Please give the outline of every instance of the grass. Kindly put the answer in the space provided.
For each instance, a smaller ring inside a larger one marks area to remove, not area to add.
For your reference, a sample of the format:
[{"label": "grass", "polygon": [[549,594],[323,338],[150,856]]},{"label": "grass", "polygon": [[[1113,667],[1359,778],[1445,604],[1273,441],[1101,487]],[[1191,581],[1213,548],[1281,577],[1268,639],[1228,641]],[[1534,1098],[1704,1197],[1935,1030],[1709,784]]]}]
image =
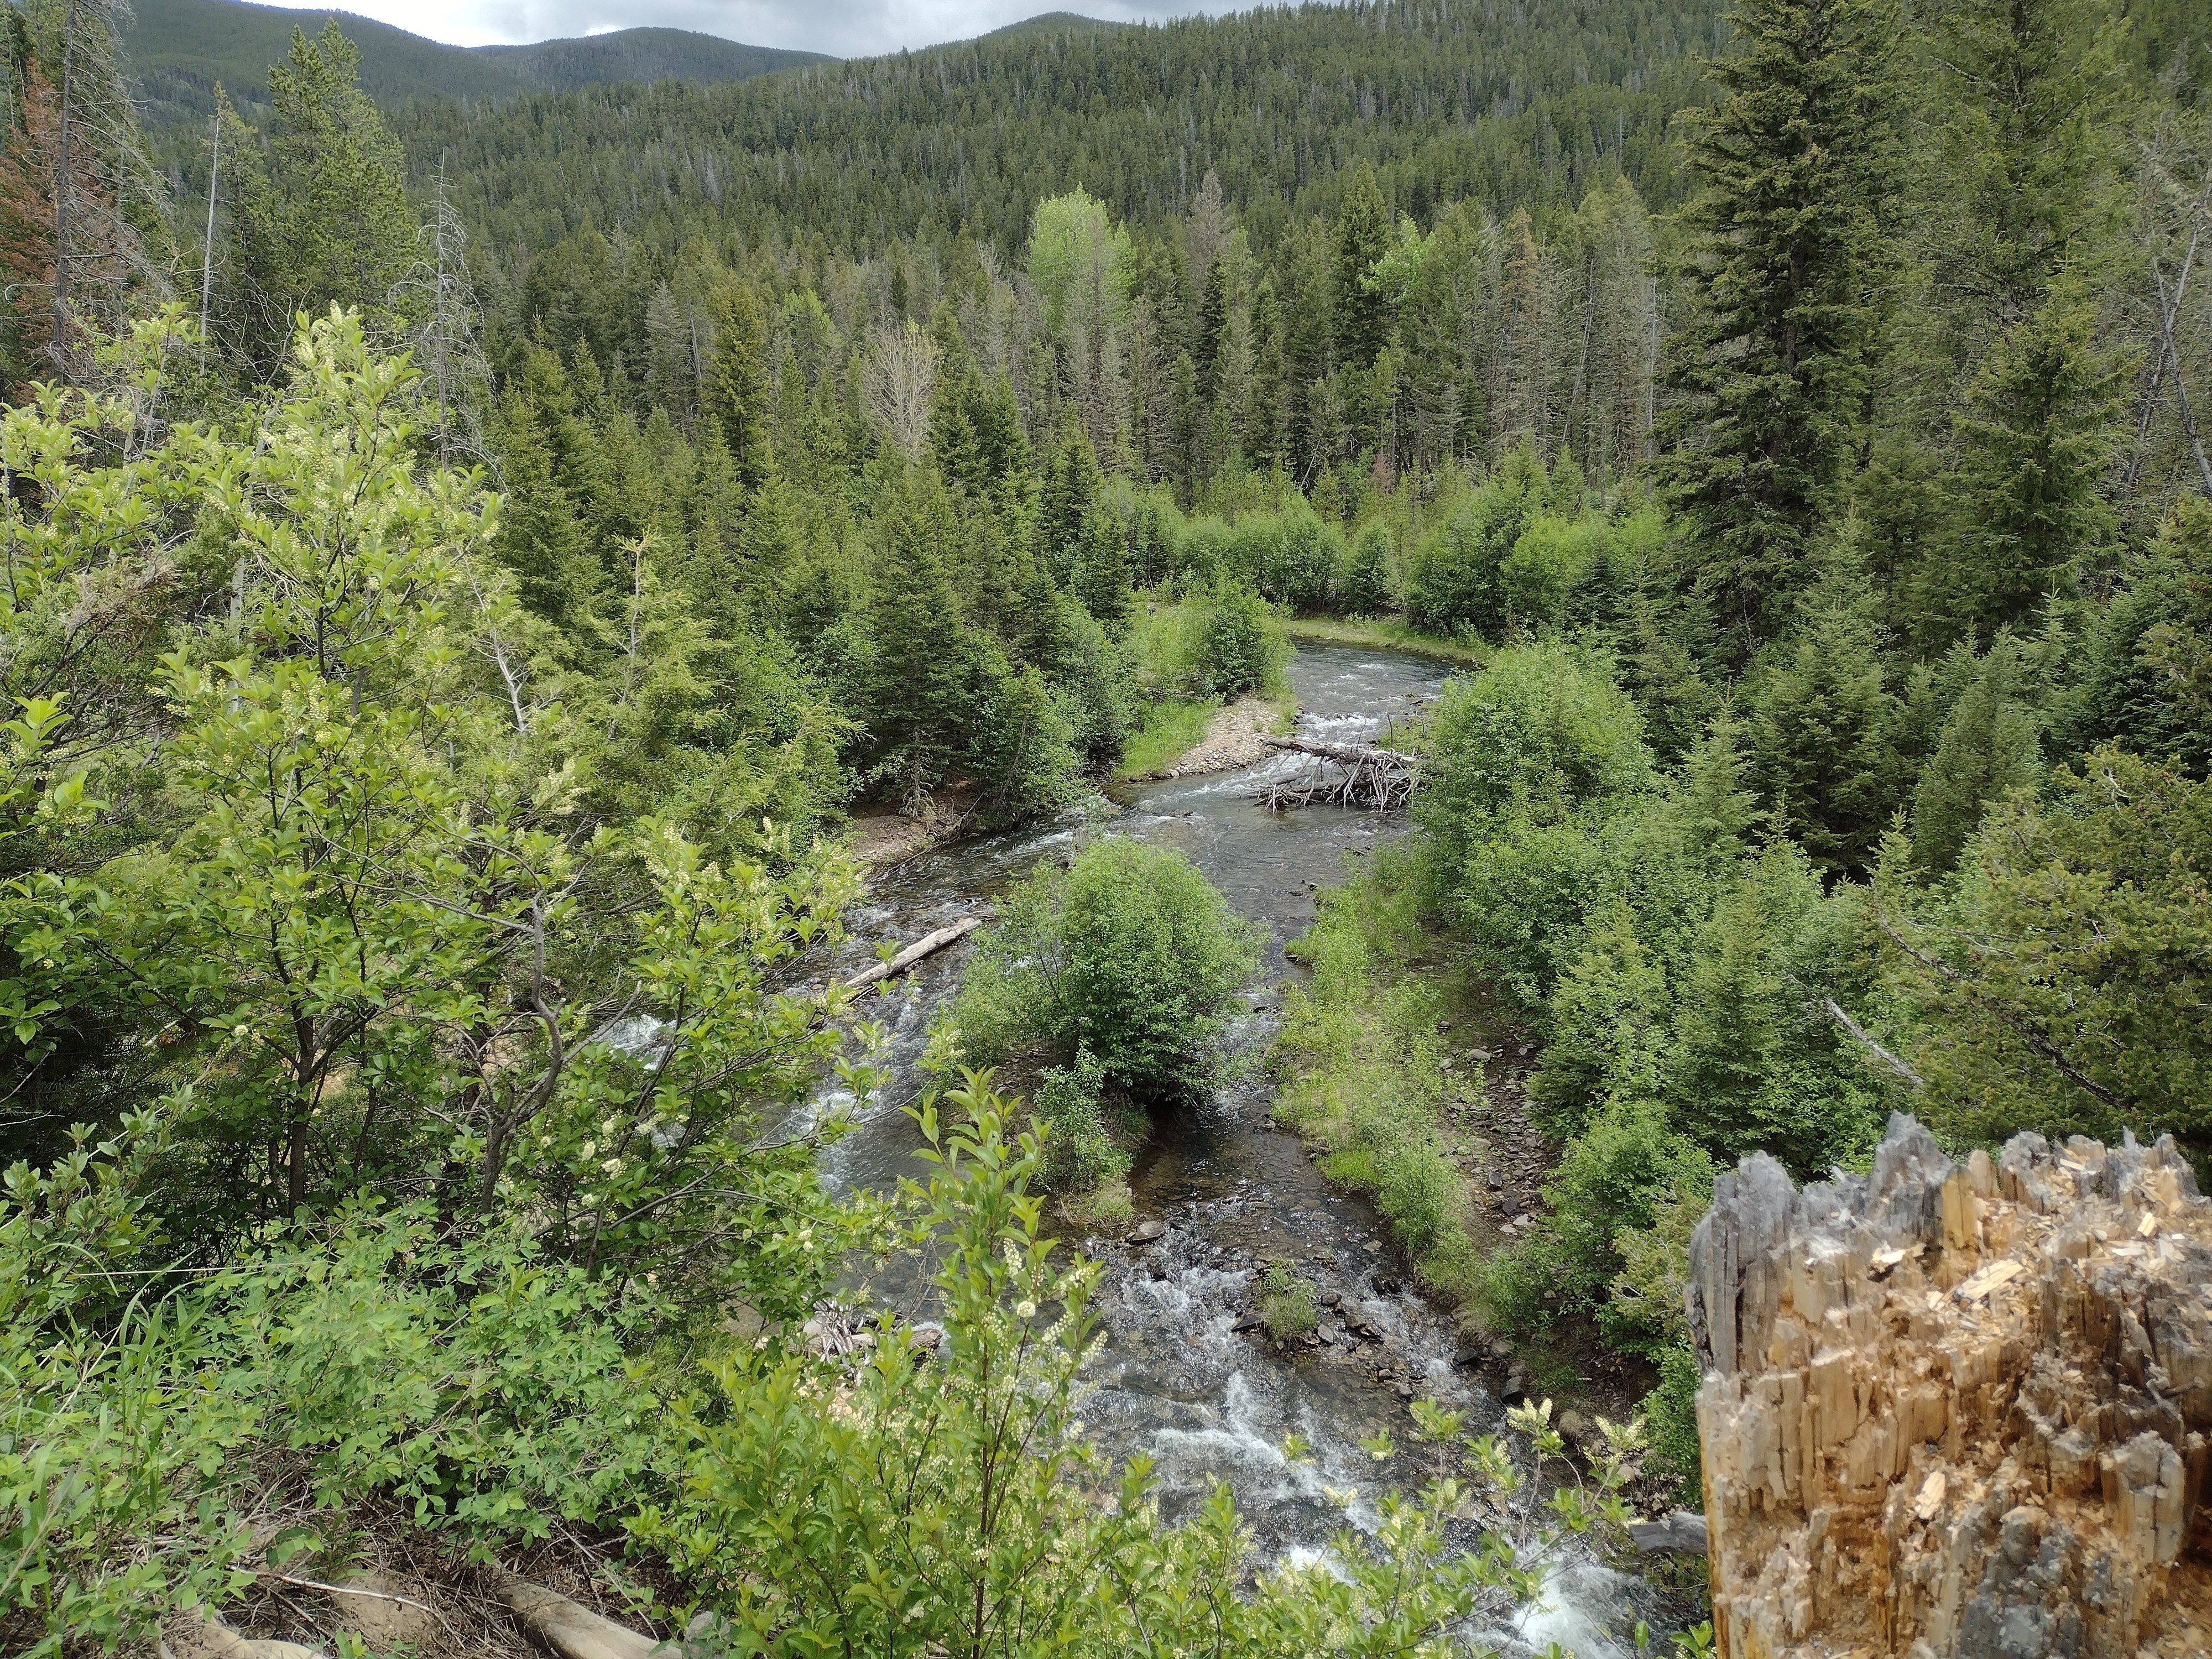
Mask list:
[{"label": "grass", "polygon": [[1313,969],[1312,982],[1291,992],[1270,1060],[1282,1084],[1273,1111],[1276,1120],[1304,1138],[1329,1179],[1371,1196],[1425,1285],[1442,1299],[1458,1303],[1478,1296],[1484,1266],[1471,1229],[1472,1206],[1456,1159],[1469,1148],[1454,1118],[1479,1096],[1480,1076],[1446,1074],[1439,1027],[1444,1004],[1440,974],[1419,965],[1426,939],[1417,916],[1403,854],[1393,854],[1343,886],[1323,893],[1316,924],[1291,951]]},{"label": "grass", "polygon": [[1318,1327],[1319,1309],[1313,1286],[1291,1267],[1279,1263],[1270,1266],[1261,1279],[1258,1308],[1270,1337],[1279,1343],[1304,1337]]},{"label": "grass", "polygon": [[1486,659],[1486,651],[1480,644],[1421,631],[1400,620],[1390,618],[1341,618],[1320,617],[1292,619],[1285,624],[1291,641],[1306,643],[1386,647],[1462,666],[1477,667]]},{"label": "grass", "polygon": [[1141,729],[1129,738],[1115,776],[1124,781],[1146,777],[1166,767],[1200,742],[1219,705],[1218,700],[1170,696],[1154,702]]}]

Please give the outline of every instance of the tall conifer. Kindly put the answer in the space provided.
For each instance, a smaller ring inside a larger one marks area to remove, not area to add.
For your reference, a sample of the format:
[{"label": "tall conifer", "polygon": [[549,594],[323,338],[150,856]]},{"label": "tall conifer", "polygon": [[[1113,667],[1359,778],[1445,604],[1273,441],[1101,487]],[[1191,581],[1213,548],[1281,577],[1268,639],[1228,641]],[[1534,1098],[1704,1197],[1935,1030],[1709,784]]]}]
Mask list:
[{"label": "tall conifer", "polygon": [[1688,118],[1692,165],[1701,188],[1685,211],[1695,304],[1672,344],[1665,378],[1674,398],[1663,425],[1662,483],[1698,538],[1698,576],[1743,651],[1788,614],[1779,602],[1798,584],[1800,559],[1849,458],[1873,328],[1893,264],[1886,233],[1895,192],[1893,46],[1899,19],[1892,0],[1742,0],[1731,14],[1740,48],[1712,69],[1721,100]]}]

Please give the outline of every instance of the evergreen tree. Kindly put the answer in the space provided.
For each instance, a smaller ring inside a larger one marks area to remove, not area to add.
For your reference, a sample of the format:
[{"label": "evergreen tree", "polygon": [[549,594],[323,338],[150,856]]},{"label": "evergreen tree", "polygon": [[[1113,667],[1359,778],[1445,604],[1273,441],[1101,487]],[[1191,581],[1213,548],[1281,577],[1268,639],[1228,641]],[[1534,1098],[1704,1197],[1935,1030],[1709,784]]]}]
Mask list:
[{"label": "evergreen tree", "polygon": [[264,374],[274,370],[300,311],[319,315],[334,304],[359,308],[368,317],[393,322],[399,285],[416,259],[416,226],[404,191],[404,160],[399,143],[357,82],[358,52],[331,19],[316,41],[295,27],[287,60],[270,70],[271,118],[265,164],[251,144],[234,146],[235,190],[233,325],[250,361]]},{"label": "evergreen tree", "polygon": [[1892,52],[1899,20],[1891,0],[1743,0],[1733,15],[1739,49],[1712,70],[1723,94],[1715,106],[1690,116],[1690,160],[1701,189],[1685,211],[1694,306],[1671,346],[1665,380],[1674,398],[1663,420],[1662,485],[1698,538],[1696,580],[1717,602],[1741,653],[1784,619],[1808,542],[1851,453],[1869,349],[1890,272],[1887,222],[1894,195]]},{"label": "evergreen tree", "polygon": [[2044,772],[2039,742],[2039,722],[2025,696],[2027,665],[2019,643],[2006,635],[1998,639],[1947,720],[1934,755],[1917,781],[1912,807],[1912,851],[1915,866],[1930,873],[1943,874],[1954,866],[1987,806],[2018,789],[2033,787]]},{"label": "evergreen tree", "polygon": [[1096,503],[1103,486],[1103,477],[1087,435],[1079,423],[1070,422],[1065,426],[1046,474],[1036,519],[1039,548],[1047,568],[1056,580],[1065,581],[1072,573],[1073,558],[1085,521]]},{"label": "evergreen tree", "polygon": [[1334,290],[1337,309],[1334,342],[1341,362],[1358,368],[1370,363],[1389,337],[1385,297],[1370,277],[1373,268],[1392,246],[1394,224],[1372,163],[1361,160],[1347,181],[1334,225]]},{"label": "evergreen tree", "polygon": [[1795,636],[1782,642],[1753,691],[1752,726],[1760,780],[1778,823],[1796,836],[1818,867],[1828,874],[1864,869],[1873,856],[1890,808],[1890,769],[1883,733],[1893,702],[1886,689],[1874,628],[1856,608],[1842,603],[1822,604]]},{"label": "evergreen tree", "polygon": [[532,611],[552,620],[575,620],[587,611],[594,586],[574,504],[556,475],[555,457],[530,406],[519,393],[510,392],[493,434],[500,453],[506,502],[494,549],[517,576],[520,599]]},{"label": "evergreen tree", "polygon": [[1251,316],[1254,361],[1243,441],[1245,453],[1256,465],[1271,468],[1285,463],[1285,397],[1284,323],[1273,278],[1262,277],[1255,291]]},{"label": "evergreen tree", "polygon": [[908,468],[884,514],[870,589],[866,617],[870,642],[867,697],[869,733],[908,812],[923,816],[957,747],[968,712],[973,653],[951,574],[960,537],[950,498],[927,469]]},{"label": "evergreen tree", "polygon": [[1073,565],[1071,591],[1093,618],[1111,629],[1127,620],[1132,602],[1127,544],[1119,521],[1110,514],[1095,506],[1084,518]]},{"label": "evergreen tree", "polygon": [[1198,372],[1190,352],[1178,353],[1171,370],[1169,392],[1171,459],[1169,476],[1185,507],[1194,505],[1200,480],[1205,475],[1205,403],[1200,389]]},{"label": "evergreen tree", "polygon": [[1226,262],[1218,258],[1212,263],[1206,276],[1198,308],[1194,349],[1200,394],[1210,403],[1218,389],[1218,368],[1228,323]]},{"label": "evergreen tree", "polygon": [[2101,9],[2083,0],[1966,0],[1942,11],[1937,27],[1937,93],[1945,113],[1937,146],[1949,198],[1926,251],[1945,350],[1938,361],[1968,388],[1954,416],[1960,462],[1950,502],[1956,533],[1938,544],[1921,586],[1954,632],[2013,624],[2110,544],[2115,520],[2103,486],[2116,435],[2120,374],[2113,352],[2096,335],[2096,270],[2112,222],[2111,158],[2120,87]]},{"label": "evergreen tree", "polygon": [[2110,546],[2118,522],[2104,486],[2118,433],[2121,374],[2113,356],[2096,340],[2094,305],[2061,295],[2010,328],[1995,343],[1960,422],[1965,451],[1951,504],[1960,525],[1957,538],[1928,581],[1954,626],[1990,629],[2025,621],[2036,605]]},{"label": "evergreen tree", "polygon": [[750,283],[737,281],[726,284],[717,295],[715,339],[703,403],[717,425],[740,481],[750,489],[759,486],[772,469],[768,421],[770,407],[770,387],[767,372],[765,319],[757,293]]}]

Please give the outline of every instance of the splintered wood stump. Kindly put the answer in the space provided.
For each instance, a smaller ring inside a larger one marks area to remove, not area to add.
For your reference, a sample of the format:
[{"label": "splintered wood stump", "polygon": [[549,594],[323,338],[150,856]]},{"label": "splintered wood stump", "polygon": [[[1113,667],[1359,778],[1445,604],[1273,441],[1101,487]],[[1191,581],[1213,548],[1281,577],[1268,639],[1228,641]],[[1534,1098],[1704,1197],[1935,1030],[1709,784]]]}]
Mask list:
[{"label": "splintered wood stump", "polygon": [[1403,807],[1419,782],[1419,758],[1405,752],[1374,747],[1328,743],[1306,738],[1270,737],[1264,739],[1271,748],[1310,756],[1317,763],[1297,778],[1270,783],[1257,793],[1255,799],[1275,811],[1324,802],[1381,811]]}]

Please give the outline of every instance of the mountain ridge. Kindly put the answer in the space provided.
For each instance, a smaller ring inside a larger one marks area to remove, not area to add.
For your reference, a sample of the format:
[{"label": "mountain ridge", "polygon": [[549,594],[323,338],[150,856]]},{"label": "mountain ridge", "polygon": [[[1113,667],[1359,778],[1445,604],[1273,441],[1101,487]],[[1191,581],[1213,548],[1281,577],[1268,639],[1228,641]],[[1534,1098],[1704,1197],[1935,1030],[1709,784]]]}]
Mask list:
[{"label": "mountain ridge", "polygon": [[820,53],[758,46],[681,29],[642,27],[585,37],[471,48],[446,45],[340,9],[296,9],[234,0],[139,0],[125,44],[149,125],[204,118],[211,112],[218,83],[243,107],[264,101],[268,65],[283,58],[295,27],[314,33],[331,17],[361,52],[361,84],[386,107],[422,98],[483,99],[605,84],[680,80],[708,85],[835,59]]}]

